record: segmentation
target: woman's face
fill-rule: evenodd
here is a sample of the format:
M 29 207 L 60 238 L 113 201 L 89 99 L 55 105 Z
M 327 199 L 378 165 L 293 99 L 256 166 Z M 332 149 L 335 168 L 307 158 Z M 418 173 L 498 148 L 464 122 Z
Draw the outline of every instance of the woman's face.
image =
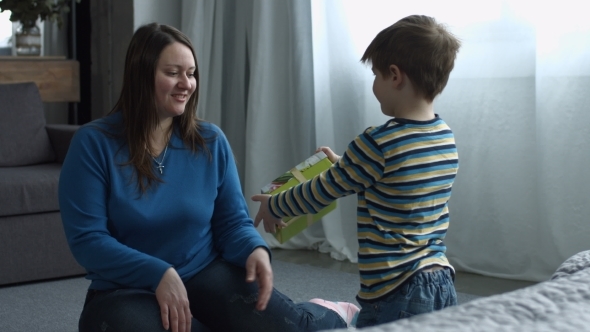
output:
M 192 94 L 196 90 L 197 84 L 194 74 L 196 67 L 193 55 L 190 48 L 179 42 L 174 42 L 163 49 L 157 64 L 155 76 L 155 91 L 157 110 L 161 122 L 166 119 L 178 116 L 184 113 L 186 104 Z

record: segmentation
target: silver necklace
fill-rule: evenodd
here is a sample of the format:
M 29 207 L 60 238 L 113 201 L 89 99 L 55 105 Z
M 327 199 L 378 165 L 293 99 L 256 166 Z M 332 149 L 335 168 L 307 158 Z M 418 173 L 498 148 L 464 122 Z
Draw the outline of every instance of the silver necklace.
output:
M 168 144 L 167 144 L 164 150 L 163 156 L 161 161 L 159 161 L 154 157 L 152 155 L 152 158 L 157 165 L 159 165 L 155 167 L 159 170 L 160 174 L 163 174 L 163 168 L 166 166 L 162 165 L 162 164 L 166 155 Z

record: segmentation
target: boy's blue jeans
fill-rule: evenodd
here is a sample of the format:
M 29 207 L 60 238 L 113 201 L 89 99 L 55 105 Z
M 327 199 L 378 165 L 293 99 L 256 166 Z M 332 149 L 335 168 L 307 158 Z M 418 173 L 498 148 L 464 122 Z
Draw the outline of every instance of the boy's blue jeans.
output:
M 346 327 L 344 320 L 335 312 L 317 304 L 306 302 L 296 304 L 275 289 L 265 311 L 255 311 L 258 289 L 257 283 L 245 283 L 245 269 L 234 265 L 218 258 L 211 263 L 202 271 L 185 283 L 193 318 L 191 331 L 221 331 L 225 332 L 236 331 L 314 331 Z M 140 332 L 165 331 L 162 324 L 159 305 L 153 292 L 136 289 L 121 289 L 117 290 L 101 291 L 89 290 L 79 322 L 79 331 L 122 332 L 142 331 Z
M 358 328 L 382 324 L 424 313 L 426 313 L 452 306 L 457 304 L 457 297 L 450 270 L 447 268 L 430 272 L 420 272 L 411 277 L 407 282 L 383 299 L 375 302 L 369 302 L 357 299 L 361 307 L 356 326 Z

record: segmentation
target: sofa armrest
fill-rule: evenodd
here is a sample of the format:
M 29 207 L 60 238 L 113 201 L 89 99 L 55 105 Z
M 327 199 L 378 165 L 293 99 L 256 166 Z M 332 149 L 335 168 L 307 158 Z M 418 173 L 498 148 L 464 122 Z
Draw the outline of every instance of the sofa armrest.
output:
M 70 143 L 70 142 L 76 131 L 80 126 L 78 125 L 49 124 L 48 124 L 46 127 L 47 132 L 53 148 L 55 152 L 57 157 L 55 162 L 62 163 L 64 162 Z

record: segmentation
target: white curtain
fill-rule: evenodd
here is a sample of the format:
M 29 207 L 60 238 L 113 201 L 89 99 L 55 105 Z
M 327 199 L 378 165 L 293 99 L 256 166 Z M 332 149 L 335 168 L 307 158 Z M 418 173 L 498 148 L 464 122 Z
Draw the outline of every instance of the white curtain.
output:
M 252 195 L 260 192 L 261 187 L 312 154 L 316 147 L 314 111 L 311 6 L 309 1 L 206 0 L 182 1 L 182 17 L 181 28 L 191 39 L 195 45 L 201 77 L 200 98 L 198 112 L 201 117 L 217 124 L 224 130 L 235 154 L 244 190 L 252 216 L 256 213 L 258 206 L 248 198 Z M 271 247 L 294 248 L 327 248 L 325 237 L 321 224 L 316 224 L 283 246 L 260 227 L 261 233 Z
M 371 92 L 372 75 L 368 67 L 359 63 L 363 51 L 375 35 L 385 27 L 410 14 L 430 15 L 445 23 L 464 42 L 445 92 L 435 100 L 435 110 L 454 130 L 460 157 L 460 168 L 451 199 L 451 224 L 446 242 L 450 259 L 458 270 L 505 278 L 539 281 L 547 279 L 562 261 L 576 252 L 589 249 L 590 231 L 586 218 L 590 213 L 590 25 L 583 4 L 571 0 L 549 3 L 511 0 L 497 1 L 429 1 L 395 2 L 385 0 L 263 1 L 203 1 L 185 3 L 183 27 L 196 42 L 202 76 L 202 111 L 205 117 L 221 123 L 244 167 L 242 176 L 246 198 L 257 192 L 262 185 L 308 156 L 317 146 L 328 145 L 341 154 L 350 141 L 365 128 L 385 121 Z M 356 196 L 339 200 L 339 209 L 281 248 L 317 248 L 337 258 L 356 262 Z M 200 7 L 217 7 L 226 5 L 225 16 Z M 243 45 L 228 54 L 220 46 Z M 228 89 L 226 81 L 242 83 L 239 89 Z M 231 39 L 220 27 L 233 27 Z M 280 246 L 270 236 L 265 237 L 272 246 Z M 243 72 L 232 67 L 237 62 L 243 64 Z M 228 22 L 228 10 L 236 15 Z M 257 210 L 256 204 L 250 204 L 252 214 Z M 209 79 L 202 74 L 209 70 Z

